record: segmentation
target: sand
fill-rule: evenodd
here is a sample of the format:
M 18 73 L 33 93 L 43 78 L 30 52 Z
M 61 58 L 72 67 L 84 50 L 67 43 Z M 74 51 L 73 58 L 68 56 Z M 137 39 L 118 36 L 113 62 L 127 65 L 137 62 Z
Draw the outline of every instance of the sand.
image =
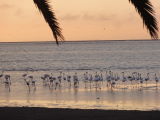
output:
M 44 108 L 18 107 L 0 107 L 0 119 L 3 120 L 160 120 L 160 111 L 132 111 L 106 110 L 91 110 L 73 109 L 60 109 Z

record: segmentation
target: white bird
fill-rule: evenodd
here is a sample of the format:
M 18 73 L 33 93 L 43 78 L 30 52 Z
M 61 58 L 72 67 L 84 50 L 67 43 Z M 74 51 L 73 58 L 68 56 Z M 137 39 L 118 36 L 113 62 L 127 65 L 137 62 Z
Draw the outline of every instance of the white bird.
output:
M 96 86 L 95 84 L 97 90 L 97 88 L 101 89 L 99 82 L 100 80 L 100 76 L 96 73 L 98 72 L 96 72 L 94 80 L 95 80 L 95 81 Z
M 126 79 L 124 72 L 122 72 L 122 82 L 126 82 L 127 81 L 127 77 Z
M 0 75 L 0 78 L 4 77 L 3 76 L 4 71 L 2 71 Z
M 69 75 L 67 75 L 67 81 L 69 85 L 69 89 L 71 86 L 71 76 Z
M 89 76 L 90 89 L 91 89 L 93 78 L 91 73 Z
M 155 72 L 155 77 L 156 87 L 158 87 L 159 78 L 157 76 Z
M 139 76 L 141 87 L 143 87 L 143 80 L 144 80 L 141 75 L 140 73 Z
M 147 82 L 150 80 L 149 73 L 147 73 L 147 77 L 145 78 L 146 84 L 147 87 Z
M 78 77 L 76 72 L 73 76 L 74 87 L 77 88 L 79 84 L 79 82 Z
M 122 72 L 122 79 L 123 85 L 125 88 L 125 84 L 123 84 L 127 81 L 127 77 L 126 79 L 124 72 Z
M 33 87 L 34 87 L 34 91 L 36 88 L 36 80 L 32 78 L 34 77 L 31 75 L 27 77 L 29 78 L 31 82 Z
M 0 75 L 0 79 L 2 82 L 2 79 L 4 75 L 3 76 L 4 71 L 2 71 Z
M 4 84 L 5 82 L 5 87 L 9 88 L 9 92 L 10 90 L 11 80 L 10 79 L 10 75 L 5 75 L 4 78 L 5 76 L 5 80 Z

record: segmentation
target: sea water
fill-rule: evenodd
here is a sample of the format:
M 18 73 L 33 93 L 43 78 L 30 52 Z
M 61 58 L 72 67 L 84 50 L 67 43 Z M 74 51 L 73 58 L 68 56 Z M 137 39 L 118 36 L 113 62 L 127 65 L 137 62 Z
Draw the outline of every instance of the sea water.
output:
M 160 73 L 159 75 L 160 67 L 160 41 L 87 41 L 85 42 L 65 42 L 58 46 L 53 42 L 40 42 L 18 43 L 0 43 L 0 71 L 4 70 L 4 74 L 10 74 L 12 83 L 10 92 L 5 86 L 3 82 L 3 78 L 1 78 L 0 89 L 0 106 L 19 106 L 40 107 L 63 108 L 70 108 L 93 109 L 114 109 L 137 110 L 155 110 L 160 109 L 160 91 L 159 87 L 155 87 L 154 80 L 153 81 L 155 72 L 160 79 Z M 102 89 L 94 89 L 84 88 L 83 73 L 88 72 L 94 74 L 101 71 L 104 74 L 106 70 L 110 70 L 117 73 L 121 76 L 124 71 L 126 75 L 130 75 L 133 72 L 139 72 L 143 75 L 141 76 L 145 78 L 147 73 L 150 73 L 152 80 L 149 84 L 147 88 L 141 89 L 136 89 L 127 87 L 126 89 L 121 89 L 121 87 L 112 90 L 107 88 L 105 82 L 102 86 Z M 42 81 L 40 77 L 47 73 L 48 74 L 53 73 L 57 77 L 60 71 L 72 75 L 77 72 L 80 82 L 80 88 L 73 88 L 75 87 L 68 88 L 67 83 L 64 82 L 62 87 L 59 89 L 50 89 L 49 87 L 43 86 Z M 33 76 L 36 81 L 36 89 L 31 88 L 31 91 L 29 91 L 22 77 L 23 73 L 27 73 Z

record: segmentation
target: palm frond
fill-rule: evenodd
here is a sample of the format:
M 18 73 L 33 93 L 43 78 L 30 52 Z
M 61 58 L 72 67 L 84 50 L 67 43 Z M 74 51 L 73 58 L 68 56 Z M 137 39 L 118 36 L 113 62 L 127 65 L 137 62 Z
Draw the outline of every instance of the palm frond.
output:
M 157 21 L 155 17 L 155 12 L 153 8 L 153 6 L 149 0 L 129 0 L 129 2 L 131 2 L 135 7 L 137 11 L 140 15 L 143 20 L 143 22 L 150 34 L 152 38 L 157 39 L 158 39 L 158 28 Z
M 52 9 L 50 5 L 49 4 L 49 0 L 33 0 L 36 5 L 41 13 L 42 13 L 46 22 L 47 22 L 51 29 L 54 37 L 55 39 L 57 44 L 59 44 L 59 41 L 64 40 L 64 38 L 62 34 L 61 29 L 59 26 L 59 22 L 58 24 L 56 17 L 55 18 L 55 14 Z

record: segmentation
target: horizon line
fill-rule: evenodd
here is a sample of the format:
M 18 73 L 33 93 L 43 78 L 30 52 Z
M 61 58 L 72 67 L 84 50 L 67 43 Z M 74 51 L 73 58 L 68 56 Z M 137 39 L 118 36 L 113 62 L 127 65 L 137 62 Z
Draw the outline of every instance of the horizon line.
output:
M 156 41 L 160 40 L 160 39 L 123 39 L 125 40 L 119 39 L 120 40 L 114 39 L 116 40 L 69 40 L 59 41 L 60 43 L 67 42 L 90 42 L 101 41 L 99 42 L 106 41 Z M 0 42 L 1 43 L 29 43 L 33 42 L 31 43 L 42 42 L 57 42 L 55 41 L 7 41 L 9 42 L 3 41 L 5 42 L 1 41 Z

